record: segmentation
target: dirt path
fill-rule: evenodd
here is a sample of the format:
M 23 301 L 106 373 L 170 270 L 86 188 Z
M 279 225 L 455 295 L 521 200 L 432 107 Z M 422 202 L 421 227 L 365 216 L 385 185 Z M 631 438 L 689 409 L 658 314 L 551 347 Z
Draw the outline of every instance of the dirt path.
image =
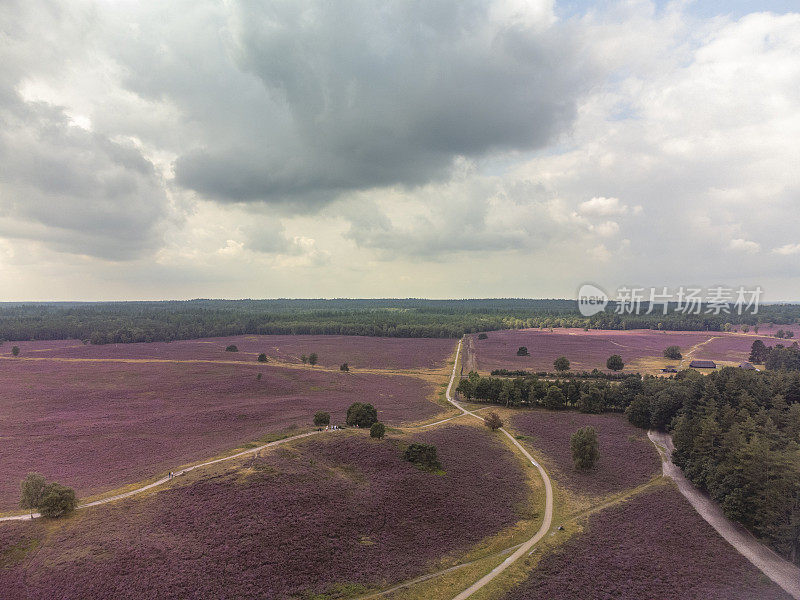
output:
M 720 339 L 724 336 L 712 336 L 706 340 L 698 343 L 692 346 L 683 357 L 678 368 L 682 368 L 686 361 L 692 359 L 696 351 L 705 345 L 716 339 Z
M 465 600 L 489 583 L 515 562 L 526 555 L 536 543 L 546 535 L 552 525 L 553 507 L 553 493 L 551 481 L 545 470 L 517 440 L 504 428 L 499 429 L 514 445 L 539 471 L 544 483 L 546 495 L 544 519 L 540 528 L 534 536 L 522 544 L 507 558 L 499 565 L 464 591 L 455 596 L 453 600 Z M 456 376 L 456 369 L 460 352 L 462 348 L 462 341 L 460 341 L 458 347 L 451 377 L 446 392 L 446 399 L 464 414 L 469 415 L 484 422 L 483 417 L 465 408 L 455 400 L 452 394 L 453 386 Z
M 228 456 L 208 461 L 187 467 L 179 471 L 173 472 L 173 477 L 166 476 L 156 481 L 127 492 L 78 505 L 77 509 L 82 509 L 105 504 L 127 498 L 167 483 L 173 478 L 183 475 L 193 470 L 257 453 L 262 450 L 323 432 L 324 431 L 313 431 L 288 437 L 278 440 Z M 28 520 L 39 517 L 39 513 L 0 517 L 0 522 Z
M 723 513 L 719 505 L 698 489 L 685 477 L 680 469 L 671 460 L 671 454 L 674 449 L 671 437 L 665 433 L 649 431 L 648 436 L 661 455 L 664 475 L 673 479 L 682 494 L 702 517 L 730 544 L 768 577 L 796 599 L 800 600 L 800 568 L 787 561 L 759 542 L 741 526 L 728 519 Z

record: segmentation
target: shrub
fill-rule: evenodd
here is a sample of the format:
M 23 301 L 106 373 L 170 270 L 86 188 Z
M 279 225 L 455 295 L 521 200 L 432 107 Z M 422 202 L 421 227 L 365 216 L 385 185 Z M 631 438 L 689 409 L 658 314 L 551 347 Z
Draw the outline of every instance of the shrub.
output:
M 349 372 L 349 367 L 348 363 L 342 363 L 344 364 L 340 365 L 340 371 L 347 372 Z
M 355 402 L 347 409 L 346 421 L 347 425 L 361 427 L 370 427 L 373 423 L 377 422 L 377 412 L 373 405 L 367 403 Z
M 238 352 L 238 348 L 236 345 L 230 344 L 232 345 L 228 345 L 225 349 L 225 351 L 230 352 Z
M 597 435 L 595 430 L 592 426 L 588 426 L 579 429 L 570 437 L 570 444 L 575 468 L 580 469 L 588 469 L 594 466 L 599 456 L 599 447 Z
M 268 362 L 267 355 L 264 353 L 260 353 L 258 356 L 257 361 L 263 363 L 264 363 Z
M 529 356 L 529 353 L 527 347 L 523 346 L 518 348 L 517 352 L 517 356 Z
M 614 371 L 619 371 L 624 368 L 624 364 L 622 359 L 620 355 L 615 355 L 610 356 L 607 361 L 607 369 Z
M 570 369 L 570 361 L 566 357 L 562 356 L 554 360 L 554 367 L 557 371 L 561 372 L 562 371 L 566 371 Z
M 13 346 L 11 350 L 12 355 L 16 357 L 17 356 L 19 355 L 20 351 L 19 347 L 17 346 Z
M 663 352 L 663 356 L 666 358 L 676 360 L 682 360 L 682 354 L 679 346 L 674 345 L 666 348 Z
M 316 412 L 313 419 L 314 425 L 318 426 L 329 425 L 330 423 L 330 415 L 328 412 L 320 411 Z
M 308 362 L 308 357 L 304 354 L 300 356 L 302 363 L 305 364 Z
M 501 428 L 504 424 L 502 420 L 497 413 L 493 412 L 489 412 L 484 421 L 485 425 L 493 431 Z
M 317 364 L 318 360 L 318 356 L 316 353 L 312 353 L 308 356 L 308 360 L 309 364 L 313 366 Z
M 488 338 L 488 335 L 485 333 L 481 333 L 478 335 L 478 339 L 480 340 L 484 340 Z
M 420 467 L 429 470 L 438 470 L 442 468 L 438 460 L 436 446 L 422 443 L 413 443 L 404 450 L 403 459 Z
M 370 431 L 370 437 L 380 439 L 384 437 L 386 429 L 384 423 L 376 422 L 371 425 Z
M 67 515 L 74 511 L 77 505 L 77 501 L 75 493 L 73 489 L 54 482 L 47 484 L 43 491 L 38 508 L 42 516 L 49 518 L 56 518 Z
M 262 379 L 263 375 L 263 374 L 259 372 L 256 379 L 259 381 Z
M 54 482 L 48 483 L 40 473 L 29 473 L 22 482 L 20 507 L 30 509 L 37 509 L 43 517 L 56 518 L 72 513 L 77 505 L 77 499 L 73 489 Z

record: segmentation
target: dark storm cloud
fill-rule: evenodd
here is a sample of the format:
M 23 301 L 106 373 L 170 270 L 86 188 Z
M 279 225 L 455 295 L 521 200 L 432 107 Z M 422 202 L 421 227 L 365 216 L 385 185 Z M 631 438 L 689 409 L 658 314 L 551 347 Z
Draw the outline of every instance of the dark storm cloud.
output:
M 214 104 L 184 93 L 186 84 L 171 85 L 169 76 L 151 67 L 134 78 L 140 90 L 152 87 L 147 77 L 158 77 L 160 90 L 206 126 L 203 142 L 181 152 L 174 167 L 178 184 L 224 202 L 262 200 L 316 205 L 329 201 L 341 192 L 400 184 L 412 186 L 448 177 L 455 156 L 479 157 L 494 151 L 540 148 L 570 123 L 584 75 L 573 52 L 569 36 L 562 26 L 499 20 L 485 2 L 407 2 L 381 3 L 365 2 L 305 2 L 237 3 L 233 15 L 203 13 L 203 19 L 220 19 L 218 40 L 203 39 L 205 50 L 225 48 L 227 62 L 216 54 L 196 65 L 210 89 L 203 96 L 225 100 Z M 181 35 L 162 41 L 173 46 L 168 52 L 180 57 L 191 42 Z M 253 92 L 254 79 L 261 86 L 262 97 Z M 225 132 L 214 124 L 225 123 Z

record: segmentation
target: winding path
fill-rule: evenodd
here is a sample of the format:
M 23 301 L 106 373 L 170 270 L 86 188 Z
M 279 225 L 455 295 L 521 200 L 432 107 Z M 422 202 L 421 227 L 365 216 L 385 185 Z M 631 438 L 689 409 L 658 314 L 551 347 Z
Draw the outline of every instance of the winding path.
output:
M 787 561 L 759 542 L 746 530 L 726 517 L 717 503 L 704 494 L 689 481 L 671 460 L 671 456 L 674 446 L 671 438 L 668 434 L 650 430 L 648 436 L 661 455 L 664 476 L 672 478 L 682 495 L 686 498 L 702 518 L 706 521 L 729 543 L 763 573 L 797 600 L 800 600 L 800 568 Z
M 493 580 L 515 562 L 526 555 L 536 543 L 544 537 L 551 527 L 553 512 L 553 493 L 551 481 L 545 470 L 517 440 L 504 428 L 499 429 L 516 447 L 539 471 L 544 483 L 546 495 L 544 519 L 540 528 L 534 536 L 522 544 L 505 560 L 476 582 L 456 596 L 452 600 L 463 600 L 471 596 Z M 452 394 L 452 390 L 455 379 L 459 356 L 462 348 L 463 339 L 459 343 L 451 377 L 446 392 L 446 400 L 465 414 L 484 421 L 483 417 L 465 408 L 455 400 Z
M 228 456 L 211 460 L 190 466 L 173 473 L 173 477 L 166 476 L 154 482 L 126 492 L 79 505 L 75 508 L 82 509 L 105 504 L 130 497 L 167 483 L 173 478 L 187 473 L 196 469 L 235 459 L 251 454 L 255 454 L 262 450 L 302 438 L 321 433 L 323 431 L 312 431 L 306 433 L 295 435 L 271 442 Z M 37 513 L 0 517 L 0 522 L 29 520 L 41 516 Z

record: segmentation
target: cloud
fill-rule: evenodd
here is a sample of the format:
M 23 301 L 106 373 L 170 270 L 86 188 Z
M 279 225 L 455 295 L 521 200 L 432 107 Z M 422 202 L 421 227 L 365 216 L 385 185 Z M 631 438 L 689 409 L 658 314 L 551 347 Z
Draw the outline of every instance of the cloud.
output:
M 740 238 L 738 238 L 730 241 L 729 247 L 731 250 L 744 252 L 752 254 L 760 252 L 760 244 L 752 241 Z
M 800 243 L 795 244 L 787 244 L 783 246 L 773 249 L 773 253 L 787 256 L 796 254 L 800 254 Z
M 622 215 L 629 212 L 629 207 L 621 203 L 618 198 L 595 197 L 580 204 L 578 208 L 578 212 L 583 215 L 590 216 L 607 216 Z

